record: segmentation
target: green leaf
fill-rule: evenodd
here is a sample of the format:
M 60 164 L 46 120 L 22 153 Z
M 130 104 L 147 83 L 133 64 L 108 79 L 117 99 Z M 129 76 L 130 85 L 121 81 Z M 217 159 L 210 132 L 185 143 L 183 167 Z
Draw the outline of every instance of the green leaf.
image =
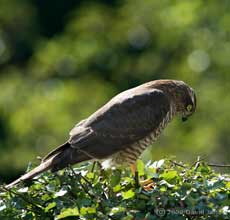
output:
M 96 208 L 94 207 L 82 207 L 80 210 L 81 215 L 92 214 L 96 213 Z
M 56 202 L 52 202 L 48 204 L 49 205 L 45 207 L 45 212 L 49 212 L 48 211 L 56 206 Z
M 125 192 L 122 192 L 122 195 L 123 199 L 129 199 L 135 196 L 135 194 L 133 190 L 131 189 Z
M 163 186 L 161 187 L 160 188 L 161 193 L 162 192 L 166 192 L 167 191 L 167 187 Z
M 95 174 L 91 172 L 88 172 L 86 176 L 88 179 L 93 179 L 95 176 Z
M 230 193 L 229 186 L 229 174 L 222 175 L 206 168 L 206 165 L 200 164 L 200 169 L 191 169 L 172 165 L 168 160 L 164 160 L 164 164 L 161 164 L 161 168 L 155 181 L 156 185 L 152 190 L 147 191 L 140 187 L 136 187 L 134 180 L 131 176 L 129 168 L 119 168 L 100 171 L 100 168 L 95 168 L 93 174 L 89 176 L 90 181 L 86 181 L 79 175 L 77 180 L 70 169 L 66 169 L 56 176 L 50 173 L 45 173 L 27 188 L 16 187 L 10 192 L 0 192 L 0 219 L 23 219 L 27 220 L 34 219 L 39 213 L 40 219 L 49 220 L 51 216 L 56 215 L 56 219 L 78 219 L 87 220 L 106 219 L 106 216 L 111 216 L 115 219 L 146 219 L 156 220 L 160 217 L 155 215 L 154 208 L 159 207 L 172 210 L 185 207 L 188 209 L 201 210 L 202 216 L 197 215 L 202 218 L 194 217 L 192 220 L 209 219 L 208 213 L 215 212 L 215 218 L 224 219 L 229 213 L 229 197 Z M 144 172 L 144 176 L 148 173 L 155 178 L 155 168 L 148 168 L 153 163 L 149 163 L 143 167 L 143 163 L 139 162 L 139 170 Z M 185 217 L 174 213 L 168 213 L 167 219 L 172 219 L 179 220 Z M 83 172 L 88 173 L 88 167 L 79 167 L 77 172 Z M 201 174 L 202 166 L 204 166 L 208 173 Z M 45 206 L 44 210 L 37 207 Z M 35 187 L 39 181 L 39 188 Z M 94 184 L 91 184 L 93 178 Z
M 159 176 L 167 181 L 169 181 L 169 182 L 178 176 L 178 175 L 177 171 L 173 170 L 165 170 L 164 173 L 163 173 Z
M 79 216 L 79 212 L 77 208 L 64 208 L 66 209 L 62 209 L 61 213 L 56 217 L 57 220 L 72 216 Z
M 122 188 L 120 184 L 119 184 L 114 187 L 113 188 L 113 192 L 117 192 L 121 190 Z
M 226 187 L 229 191 L 230 189 L 230 181 L 228 182 L 226 182 Z
M 143 176 L 145 172 L 145 168 L 144 164 L 142 160 L 138 159 L 136 163 L 137 169 L 139 176 Z
M 126 210 L 124 207 L 119 206 L 117 207 L 113 207 L 110 212 L 110 215 L 113 215 L 118 213 L 123 212 Z
M 118 184 L 119 184 L 121 177 L 121 172 L 118 170 L 114 170 L 112 175 L 110 181 L 111 186 L 114 187 Z
M 43 201 L 47 201 L 47 200 L 51 199 L 51 196 L 47 194 L 45 194 L 41 196 L 41 198 Z

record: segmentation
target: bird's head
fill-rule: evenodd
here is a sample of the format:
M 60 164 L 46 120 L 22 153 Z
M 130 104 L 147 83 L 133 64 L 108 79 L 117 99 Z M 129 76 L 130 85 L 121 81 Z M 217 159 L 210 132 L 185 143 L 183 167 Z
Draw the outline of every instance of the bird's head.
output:
M 174 92 L 174 97 L 176 105 L 177 112 L 182 115 L 182 121 L 185 121 L 195 112 L 196 108 L 196 96 L 194 90 L 182 81 L 177 81 L 176 84 L 176 88 Z
M 186 121 L 188 118 L 190 116 L 195 112 L 196 108 L 196 96 L 194 90 L 188 85 L 182 81 L 176 80 L 171 80 L 165 79 L 167 80 L 156 80 L 147 84 L 149 86 L 163 91 L 168 96 L 170 101 L 174 105 L 176 113 L 182 116 L 182 121 Z

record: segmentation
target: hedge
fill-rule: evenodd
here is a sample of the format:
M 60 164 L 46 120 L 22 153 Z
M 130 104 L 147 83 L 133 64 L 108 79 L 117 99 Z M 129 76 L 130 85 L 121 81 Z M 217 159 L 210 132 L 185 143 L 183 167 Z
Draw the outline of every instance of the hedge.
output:
M 17 219 L 26 219 L 47 220 L 51 219 L 60 220 L 74 219 L 89 220 L 99 219 L 118 220 L 155 220 L 159 219 L 174 220 L 187 220 L 191 219 L 220 220 L 230 218 L 230 175 L 217 173 L 203 161 L 197 161 L 192 164 L 186 164 L 168 159 L 153 162 L 149 162 L 145 165 L 141 160 L 137 160 L 137 168 L 139 177 L 139 181 L 133 176 L 128 167 L 114 168 L 115 169 L 102 170 L 98 164 L 90 162 L 74 168 L 69 167 L 57 173 L 45 172 L 32 181 L 22 184 L 9 190 L 2 185 L 0 188 L 0 220 Z M 140 186 L 139 182 L 150 177 L 153 182 L 152 187 L 147 190 Z

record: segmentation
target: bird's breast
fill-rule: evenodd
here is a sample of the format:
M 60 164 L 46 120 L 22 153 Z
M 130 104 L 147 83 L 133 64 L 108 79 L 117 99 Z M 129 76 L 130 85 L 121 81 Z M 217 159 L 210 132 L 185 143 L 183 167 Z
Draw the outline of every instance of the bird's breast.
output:
M 166 116 L 159 125 L 159 126 L 147 135 L 147 136 L 131 145 L 123 150 L 115 154 L 109 159 L 112 166 L 114 165 L 114 166 L 122 164 L 133 164 L 135 163 L 137 159 L 148 146 L 154 143 L 162 132 L 163 130 L 172 119 L 175 114 L 175 112 L 172 107 L 170 110 L 166 115 Z

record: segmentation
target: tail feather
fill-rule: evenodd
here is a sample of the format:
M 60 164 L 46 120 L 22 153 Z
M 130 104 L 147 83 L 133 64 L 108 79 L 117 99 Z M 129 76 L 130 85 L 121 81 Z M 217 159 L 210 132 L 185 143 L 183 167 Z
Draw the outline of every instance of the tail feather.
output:
M 69 143 L 64 143 L 64 144 L 60 146 L 51 152 L 42 160 L 41 164 L 36 167 L 32 170 L 22 176 L 6 186 L 6 188 L 11 188 L 21 182 L 31 179 L 41 173 L 45 171 L 50 170 L 53 172 L 55 172 L 68 166 L 68 165 L 72 165 L 80 162 L 92 159 L 91 157 L 90 157 L 86 154 L 77 150 L 77 149 L 71 147 Z
M 23 175 L 19 178 L 14 181 L 6 186 L 7 189 L 11 188 L 21 182 L 31 179 L 41 173 L 50 169 L 53 165 L 52 160 L 54 158 L 50 158 L 50 159 L 42 163 L 38 166 L 34 168 L 34 169 Z
M 55 155 L 56 155 L 69 147 L 70 147 L 70 144 L 67 142 L 65 142 L 65 143 L 57 147 L 46 155 L 42 160 L 42 162 L 46 161 L 47 160 Z

